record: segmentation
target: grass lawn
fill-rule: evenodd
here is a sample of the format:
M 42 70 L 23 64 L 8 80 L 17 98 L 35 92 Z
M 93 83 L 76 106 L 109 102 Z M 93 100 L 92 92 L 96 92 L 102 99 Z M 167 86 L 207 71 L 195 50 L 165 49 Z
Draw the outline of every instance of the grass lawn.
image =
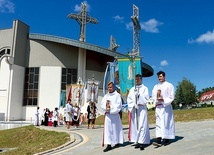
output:
M 41 130 L 37 128 L 32 125 L 28 126 L 27 126 L 16 128 L 5 130 L 0 130 L 0 148 L 18 148 L 13 150 L 2 153 L 0 154 L 9 155 L 31 155 L 36 153 L 45 151 L 59 146 L 69 141 L 70 139 L 70 135 L 64 132 L 58 132 L 45 130 Z
M 26 126 L 12 129 L 4 130 L 0 130 L 0 148 L 18 148 L 7 152 L 1 153 L 3 155 L 32 155 L 36 153 L 45 151 L 59 146 L 69 141 L 70 137 L 67 133 L 63 132 L 59 132 L 44 130 L 37 128 L 32 125 L 28 126 Z M 174 110 L 174 115 L 176 123 L 177 122 L 181 122 L 196 121 L 210 119 L 214 119 L 214 107 L 209 107 L 211 108 L 198 108 L 186 110 Z M 153 111 L 149 111 L 148 113 L 149 123 L 154 125 L 155 121 L 155 112 Z M 122 124 L 127 125 L 128 123 L 128 115 L 125 111 L 123 114 Z M 96 121 L 96 125 L 103 125 L 103 116 L 99 116 Z
M 181 122 L 196 121 L 210 119 L 214 119 L 214 107 L 210 107 L 208 108 L 198 108 L 182 110 L 174 110 L 174 116 L 175 122 Z M 151 111 L 149 111 L 148 114 L 149 124 L 154 124 L 155 122 L 155 111 L 153 110 Z M 128 123 L 128 113 L 126 112 L 123 113 L 122 122 L 125 125 L 129 124 Z M 96 124 L 99 125 L 103 125 L 103 116 L 101 116 L 96 119 Z

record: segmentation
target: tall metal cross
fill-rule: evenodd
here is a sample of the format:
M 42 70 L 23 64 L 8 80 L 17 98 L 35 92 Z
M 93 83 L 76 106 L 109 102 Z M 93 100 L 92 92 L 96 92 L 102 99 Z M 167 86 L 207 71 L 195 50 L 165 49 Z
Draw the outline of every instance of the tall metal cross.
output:
M 66 17 L 73 19 L 74 19 L 79 23 L 80 27 L 80 36 L 79 41 L 86 42 L 86 24 L 88 23 L 97 24 L 98 22 L 98 20 L 89 16 L 89 14 L 87 12 L 87 7 L 85 3 L 83 1 L 81 4 L 81 12 L 77 14 L 71 13 Z
M 141 27 L 139 21 L 139 8 L 135 5 L 133 3 L 133 16 L 131 16 L 131 17 L 133 24 L 133 45 L 132 54 L 135 55 L 139 56 L 140 54 L 140 33 Z

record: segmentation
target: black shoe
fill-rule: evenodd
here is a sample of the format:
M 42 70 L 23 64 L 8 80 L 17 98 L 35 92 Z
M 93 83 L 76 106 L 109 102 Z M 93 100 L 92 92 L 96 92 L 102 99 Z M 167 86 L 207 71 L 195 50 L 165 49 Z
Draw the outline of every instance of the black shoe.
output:
M 165 139 L 164 143 L 164 147 L 165 146 L 170 144 L 170 140 L 169 139 Z
M 107 145 L 107 147 L 102 151 L 105 152 L 110 151 L 112 149 L 111 145 Z
M 137 143 L 135 143 L 130 146 L 135 146 L 139 144 Z
M 159 147 L 163 146 L 162 145 L 161 142 L 153 142 L 153 145 Z
M 140 144 L 138 142 L 135 147 L 135 149 L 136 149 L 140 148 Z
M 115 148 L 119 148 L 120 146 L 121 145 L 117 144 L 113 147 Z
M 140 150 L 144 150 L 144 148 L 142 144 L 140 144 Z

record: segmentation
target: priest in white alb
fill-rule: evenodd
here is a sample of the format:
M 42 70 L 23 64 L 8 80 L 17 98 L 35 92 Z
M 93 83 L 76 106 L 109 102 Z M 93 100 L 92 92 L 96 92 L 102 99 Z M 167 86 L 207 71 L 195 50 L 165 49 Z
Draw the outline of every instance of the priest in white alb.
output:
M 152 91 L 152 97 L 153 99 L 156 103 L 156 108 L 155 112 L 156 120 L 156 141 L 152 144 L 158 147 L 162 146 L 163 143 L 163 145 L 167 145 L 170 143 L 170 139 L 174 139 L 175 137 L 174 114 L 173 116 L 173 114 L 172 103 L 174 99 L 174 86 L 170 83 L 165 80 L 165 72 L 161 71 L 160 70 L 157 74 L 159 82 L 154 87 Z
M 119 113 L 122 107 L 122 104 L 121 95 L 116 91 L 115 90 L 113 82 L 109 82 L 108 85 L 108 92 L 103 98 L 100 104 L 100 106 L 105 113 L 103 137 L 103 142 L 102 146 L 107 145 L 107 147 L 102 151 L 106 152 L 111 150 L 113 145 L 115 149 L 116 148 L 119 147 L 120 144 L 123 144 L 124 140 L 122 124 Z
M 136 143 L 135 148 L 140 148 L 140 150 L 144 150 L 144 145 L 146 144 L 150 144 L 150 137 L 148 120 L 147 113 L 147 108 L 146 104 L 147 104 L 149 98 L 149 94 L 148 89 L 145 85 L 142 84 L 142 75 L 138 74 L 135 77 L 136 85 L 130 89 L 127 99 L 128 108 L 129 112 L 129 133 L 128 137 L 130 142 L 132 142 Z

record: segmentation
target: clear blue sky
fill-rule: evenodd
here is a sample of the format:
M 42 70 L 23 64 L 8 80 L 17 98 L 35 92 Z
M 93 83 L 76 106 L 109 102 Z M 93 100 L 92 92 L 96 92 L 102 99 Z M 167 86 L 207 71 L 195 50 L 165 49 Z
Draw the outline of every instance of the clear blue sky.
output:
M 166 80 L 170 82 L 176 87 L 181 80 L 185 77 L 195 85 L 198 92 L 203 88 L 214 86 L 214 71 L 213 67 L 214 57 L 214 22 L 213 18 L 214 12 L 213 8 L 214 4 L 214 0 L 104 0 L 100 1 L 94 0 L 88 0 L 84 2 L 87 4 L 89 15 L 97 19 L 99 24 L 87 24 L 86 31 L 86 42 L 98 45 L 102 47 L 108 48 L 110 43 L 110 35 L 113 35 L 117 42 L 120 46 L 117 51 L 121 53 L 126 53 L 132 49 L 133 45 L 133 33 L 131 24 L 132 7 L 134 3 L 140 10 L 140 22 L 142 29 L 140 33 L 140 50 L 143 57 L 143 61 L 152 66 L 155 73 L 153 77 L 144 79 L 144 84 L 148 86 L 150 93 L 157 80 L 156 73 L 160 70 L 166 71 Z M 0 0 L 0 29 L 11 28 L 13 20 L 18 19 L 24 22 L 30 26 L 30 33 L 35 33 L 53 35 L 78 40 L 80 32 L 78 23 L 74 20 L 67 18 L 68 13 L 79 13 L 81 1 L 73 0 Z

